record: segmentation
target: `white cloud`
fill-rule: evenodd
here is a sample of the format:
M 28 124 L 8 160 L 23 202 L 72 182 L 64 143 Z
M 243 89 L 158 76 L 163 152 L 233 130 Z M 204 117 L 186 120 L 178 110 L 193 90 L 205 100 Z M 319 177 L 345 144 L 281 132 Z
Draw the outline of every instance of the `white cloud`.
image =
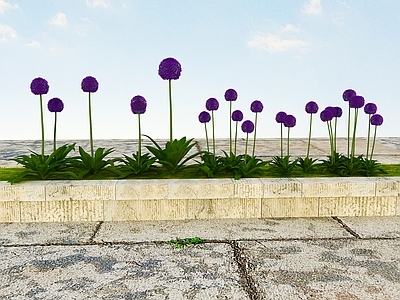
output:
M 306 48 L 307 44 L 305 41 L 299 39 L 293 38 L 283 38 L 278 35 L 268 34 L 264 35 L 258 35 L 248 42 L 248 46 L 270 51 L 271 52 L 283 52 L 292 49 L 302 49 Z
M 41 46 L 42 45 L 38 42 L 34 40 L 32 40 L 31 43 L 27 44 L 29 46 L 33 48 L 40 48 Z
M 67 20 L 66 15 L 65 13 L 58 12 L 57 14 L 50 19 L 49 23 L 52 25 L 62 27 L 67 27 L 69 25 Z
M 6 42 L 12 39 L 17 39 L 17 35 L 14 29 L 11 27 L 7 25 L 4 25 L 0 24 L 0 42 Z
M 324 11 L 323 10 L 320 0 L 308 0 L 303 6 L 302 11 L 304 14 L 315 15 L 322 15 Z
M 86 0 L 87 7 L 88 6 L 94 8 L 106 8 L 110 6 L 109 1 L 107 0 Z
M 7 2 L 4 0 L 0 0 L 0 14 L 4 13 L 5 10 L 12 9 L 17 9 L 20 7 L 16 4 L 11 4 Z
M 292 24 L 288 24 L 284 27 L 282 27 L 282 31 L 285 32 L 300 32 L 300 31 L 297 27 Z

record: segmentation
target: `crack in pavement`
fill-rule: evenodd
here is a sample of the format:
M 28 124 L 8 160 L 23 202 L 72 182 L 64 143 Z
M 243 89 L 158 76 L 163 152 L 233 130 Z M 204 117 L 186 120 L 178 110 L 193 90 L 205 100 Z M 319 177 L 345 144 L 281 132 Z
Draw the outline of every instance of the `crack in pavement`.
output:
M 342 220 L 335 216 L 333 216 L 332 219 L 333 219 L 339 223 L 345 230 L 353 236 L 358 239 L 361 239 L 361 236 L 359 235 L 344 223 Z
M 105 221 L 99 221 L 96 225 L 96 226 L 93 233 L 89 239 L 89 242 L 93 242 L 95 237 L 96 237 L 97 233 L 100 231 L 101 227 L 104 222 Z

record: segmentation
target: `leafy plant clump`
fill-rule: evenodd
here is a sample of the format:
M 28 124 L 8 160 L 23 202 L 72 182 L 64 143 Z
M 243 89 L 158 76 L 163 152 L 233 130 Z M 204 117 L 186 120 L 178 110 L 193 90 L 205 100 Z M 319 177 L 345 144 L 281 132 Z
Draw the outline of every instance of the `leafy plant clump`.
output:
M 165 242 L 168 244 L 174 245 L 176 249 L 177 248 L 180 249 L 186 247 L 184 246 L 193 245 L 204 243 L 204 242 L 201 238 L 197 237 L 193 237 L 195 238 L 191 238 L 177 239 L 179 238 Z

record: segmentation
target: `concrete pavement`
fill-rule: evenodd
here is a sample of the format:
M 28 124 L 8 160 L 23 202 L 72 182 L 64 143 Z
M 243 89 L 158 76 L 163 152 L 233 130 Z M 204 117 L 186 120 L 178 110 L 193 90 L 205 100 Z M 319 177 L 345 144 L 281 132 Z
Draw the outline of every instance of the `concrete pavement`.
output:
M 0 299 L 400 299 L 400 217 L 355 217 L 333 218 L 245 219 L 168 221 L 65 223 L 0 223 Z M 199 237 L 205 242 L 179 249 L 166 242 L 175 238 Z

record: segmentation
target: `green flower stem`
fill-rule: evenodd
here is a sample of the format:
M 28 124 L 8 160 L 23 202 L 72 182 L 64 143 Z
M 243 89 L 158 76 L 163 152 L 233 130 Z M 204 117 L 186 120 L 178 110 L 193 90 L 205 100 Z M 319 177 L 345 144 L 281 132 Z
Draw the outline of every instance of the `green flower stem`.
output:
M 379 126 L 375 126 L 374 133 L 374 135 L 372 147 L 370 156 L 370 160 L 372 160 L 374 149 L 376 140 L 376 136 L 377 128 Z M 367 157 L 368 159 L 368 156 Z
M 333 159 L 334 155 L 333 140 L 332 130 L 331 121 L 328 121 L 327 123 L 328 129 L 328 131 L 330 143 L 331 156 Z
M 214 113 L 215 112 L 211 111 L 212 115 L 212 125 L 213 141 L 213 152 L 215 158 L 216 147 L 215 144 L 215 135 L 214 120 Z
M 54 126 L 54 130 L 53 145 L 53 150 L 55 153 L 56 149 L 56 132 L 57 116 L 57 112 L 55 112 L 55 117 Z
M 334 136 L 333 141 L 334 139 L 333 147 L 334 145 L 334 151 L 337 152 L 337 117 L 335 117 L 334 126 Z
M 314 114 L 310 114 L 310 118 L 309 133 L 308 141 L 307 154 L 306 158 L 310 157 L 309 156 L 310 148 L 311 137 L 312 123 L 312 115 Z
M 257 121 L 258 119 L 258 113 L 255 114 L 255 116 L 254 135 L 253 146 L 252 155 L 254 158 L 255 154 L 256 140 Z
M 356 134 L 356 130 L 358 115 L 358 108 L 355 108 L 354 121 L 354 125 L 352 141 L 351 154 L 351 156 L 352 160 L 355 154 L 356 140 L 355 142 Z
M 89 117 L 90 133 L 90 140 L 91 152 L 91 156 L 94 157 L 94 150 L 93 141 L 92 124 L 92 120 L 91 103 L 91 94 L 89 91 Z
M 290 127 L 288 127 L 287 142 L 287 156 L 289 157 L 290 152 L 289 149 L 290 151 L 289 147 L 290 143 L 289 144 L 290 131 Z
M 248 135 L 250 134 L 246 133 L 246 138 L 245 153 L 245 164 L 247 161 L 247 157 L 248 143 Z
M 170 142 L 174 141 L 173 140 L 173 133 L 172 135 L 173 130 L 173 126 L 172 113 L 173 115 L 172 106 L 172 84 L 170 79 L 169 82 L 169 98 L 170 120 Z
M 141 130 L 140 111 L 138 113 L 138 134 L 139 132 L 138 141 L 138 158 L 137 156 L 138 165 L 140 166 L 141 150 Z
M 42 96 L 40 93 L 40 103 L 41 121 L 41 133 L 42 139 L 41 144 L 42 148 L 41 151 L 42 159 L 44 162 L 44 124 L 43 107 L 43 103 Z
M 281 158 L 283 158 L 283 125 L 284 124 L 280 123 L 280 137 L 281 135 L 280 141 L 281 145 L 280 146 L 281 154 Z
M 237 137 L 238 125 L 238 121 L 236 121 L 235 137 L 235 142 L 234 153 L 236 157 L 237 149 Z
M 232 116 L 231 118 L 232 114 L 232 101 L 229 101 L 230 105 L 230 113 L 229 117 L 230 123 L 230 153 L 232 153 Z
M 206 123 L 204 123 L 205 128 L 206 142 L 207 147 L 207 151 L 210 152 L 209 145 L 209 141 L 207 127 Z
M 369 152 L 370 136 L 370 131 L 371 123 L 370 125 L 371 114 L 369 114 L 368 121 L 368 130 L 367 145 L 366 154 L 366 158 L 368 158 Z
M 350 154 L 350 125 L 351 113 L 351 109 L 349 104 L 348 113 L 348 134 L 347 138 L 348 144 L 347 155 L 349 158 Z

